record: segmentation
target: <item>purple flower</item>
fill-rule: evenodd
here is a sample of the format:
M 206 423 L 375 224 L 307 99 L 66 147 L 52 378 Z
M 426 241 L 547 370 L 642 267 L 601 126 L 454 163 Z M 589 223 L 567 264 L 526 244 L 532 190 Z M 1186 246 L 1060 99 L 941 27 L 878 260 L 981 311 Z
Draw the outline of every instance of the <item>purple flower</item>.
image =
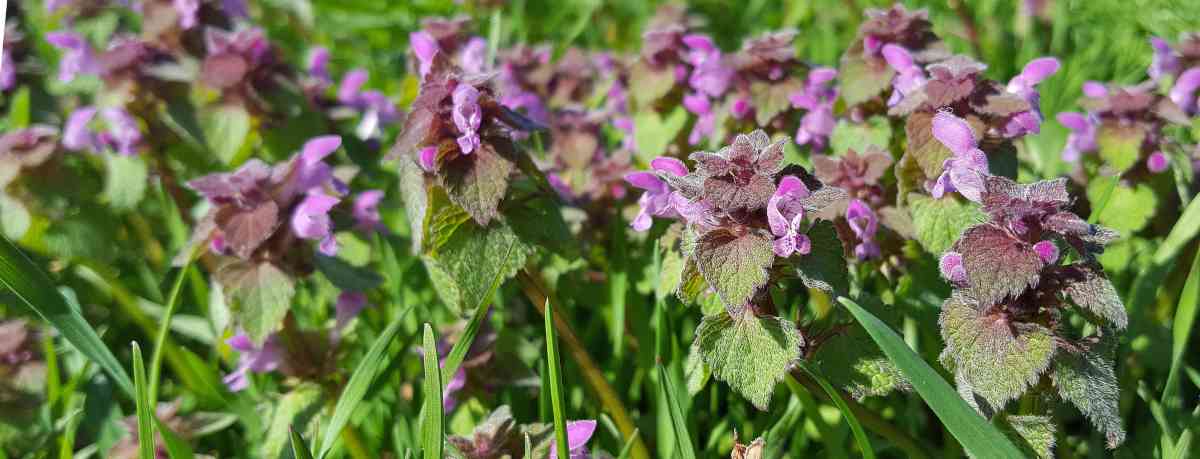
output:
M 295 171 L 289 176 L 289 180 L 285 185 L 281 197 L 289 199 L 295 195 L 308 192 L 329 182 L 332 178 L 332 170 L 329 165 L 324 163 L 323 159 L 338 149 L 341 143 L 341 137 L 334 135 L 314 137 L 306 142 L 298 156 L 292 159 L 295 163 Z
M 1169 96 L 1171 100 L 1185 112 L 1190 115 L 1194 115 L 1198 113 L 1196 89 L 1200 89 L 1200 66 L 1189 69 L 1179 76 L 1171 90 Z
M 686 109 L 699 117 L 690 134 L 688 140 L 690 145 L 695 145 L 699 143 L 701 139 L 712 134 L 715 127 L 715 116 L 711 109 L 711 104 L 707 96 L 701 93 L 692 93 L 684 96 L 683 100 L 683 104 Z
M 837 71 L 831 68 L 814 68 L 808 75 L 805 89 L 790 96 L 790 101 L 794 107 L 804 108 L 808 111 L 802 119 L 796 135 L 796 143 L 802 145 L 812 143 L 815 150 L 822 150 L 827 146 L 828 140 L 837 122 L 833 116 L 833 105 L 838 94 L 831 83 L 837 75 Z
M 330 53 L 328 49 L 324 47 L 317 47 L 312 50 L 308 57 L 306 66 L 308 74 L 319 83 L 322 89 L 332 84 L 332 79 L 328 69 L 328 63 L 330 59 Z
M 737 119 L 743 119 L 750 111 L 752 107 L 749 98 L 745 96 L 738 96 L 734 101 L 730 107 L 731 114 Z
M 453 104 L 452 114 L 455 125 L 462 135 L 456 139 L 463 154 L 469 154 L 482 145 L 478 132 L 483 114 L 478 104 L 479 93 L 476 88 L 468 84 L 460 84 L 455 89 L 452 96 Z
M 118 108 L 107 108 L 102 110 L 101 114 L 108 126 L 108 131 L 101 134 L 101 138 L 107 146 L 124 155 L 133 155 L 137 153 L 136 148 L 143 138 L 136 122 L 125 110 Z
M 967 275 L 963 263 L 963 257 L 959 252 L 948 251 L 944 253 L 939 262 L 939 269 L 942 277 L 954 284 L 965 284 L 967 280 Z
M 1078 161 L 1083 153 L 1094 151 L 1097 147 L 1096 138 L 1096 126 L 1088 116 L 1074 112 L 1061 112 L 1056 116 L 1059 122 L 1072 131 L 1068 138 L 1062 154 L 1062 160 L 1069 162 Z
M 1150 42 L 1154 50 L 1153 60 L 1147 71 L 1148 76 L 1154 81 L 1159 81 L 1163 76 L 1173 74 L 1179 71 L 1180 61 L 1168 42 L 1158 37 L 1151 37 Z
M 222 8 L 229 17 L 233 19 L 248 19 L 249 15 L 248 8 L 245 0 L 222 0 Z
M 630 225 L 639 232 L 648 230 L 652 224 L 652 217 L 672 218 L 678 215 L 672 204 L 672 191 L 665 181 L 659 177 L 656 173 L 670 174 L 677 177 L 682 177 L 687 175 L 689 171 L 682 161 L 668 157 L 659 157 L 651 161 L 651 167 L 656 172 L 636 172 L 625 175 L 625 180 L 630 184 L 645 191 L 638 201 L 640 212 Z
M 190 29 L 197 24 L 197 16 L 200 6 L 200 0 L 172 0 L 172 4 L 179 18 L 180 27 L 185 30 Z
M 63 129 L 62 143 L 66 149 L 76 151 L 85 150 L 94 151 L 99 150 L 99 142 L 97 136 L 91 132 L 89 125 L 97 112 L 96 108 L 89 106 L 84 106 L 77 109 L 69 115 Z
M 1043 119 L 1040 110 L 1040 95 L 1036 89 L 1037 84 L 1058 71 L 1060 64 L 1057 59 L 1050 57 L 1045 57 L 1032 60 L 1025 66 L 1020 74 L 1011 79 L 1006 88 L 1008 92 L 1024 98 L 1033 109 L 1013 115 L 1006 124 L 1003 134 L 1010 139 L 1032 133 L 1038 133 Z
M 354 69 L 343 76 L 338 89 L 337 96 L 339 102 L 343 104 L 352 106 L 358 103 L 361 88 L 369 78 L 368 72 L 364 69 Z
M 481 73 L 487 68 L 487 56 L 488 44 L 485 39 L 478 37 L 472 37 L 463 47 L 459 53 L 459 60 L 460 66 L 466 73 L 471 74 Z
M 1149 170 L 1154 173 L 1160 173 L 1166 170 L 1170 165 L 1167 156 L 1161 151 L 1156 151 L 1147 158 L 1146 164 L 1148 169 Z
M 359 292 L 342 292 L 338 297 L 335 307 L 335 333 L 341 330 L 368 305 L 366 294 Z
M 381 223 L 378 205 L 384 196 L 383 190 L 368 190 L 360 193 L 354 201 L 352 212 L 357 228 L 364 231 L 383 231 L 385 228 Z
M 860 261 L 880 257 L 880 251 L 878 244 L 873 240 L 878 228 L 878 219 L 874 211 L 864 202 L 858 199 L 853 199 L 848 206 L 846 213 L 846 219 L 851 229 L 861 242 L 855 248 L 855 255 Z
M 248 372 L 262 373 L 277 370 L 283 358 L 283 348 L 276 334 L 269 335 L 261 347 L 255 346 L 248 336 L 243 333 L 239 333 L 225 341 L 228 345 L 241 353 L 237 369 L 223 378 L 224 384 L 233 392 L 241 391 L 249 385 Z
M 799 231 L 805 215 L 802 200 L 810 195 L 808 188 L 799 178 L 790 175 L 782 178 L 776 190 L 768 202 L 767 209 L 768 223 L 773 235 L 777 237 L 773 244 L 775 255 L 787 258 L 796 252 L 802 255 L 808 254 L 811 250 L 811 242 L 807 235 Z
M 321 253 L 330 256 L 336 255 L 337 249 L 336 241 L 333 237 L 329 212 L 340 200 L 334 197 L 326 195 L 320 192 L 314 192 L 307 195 L 294 212 L 291 221 L 293 232 L 302 239 L 322 240 L 319 246 Z
M 586 459 L 591 457 L 586 448 L 586 444 L 593 435 L 597 425 L 596 421 L 592 420 L 582 420 L 578 421 L 568 421 L 566 427 L 567 445 L 569 449 L 569 459 Z M 557 441 L 552 441 L 548 458 L 553 458 L 557 457 Z
M 695 34 L 684 36 L 682 40 L 689 48 L 688 61 L 694 67 L 687 83 L 694 89 L 711 97 L 719 97 L 725 93 L 729 86 L 735 73 L 732 67 L 723 61 L 721 51 L 714 45 L 709 37 Z
M 434 172 L 436 169 L 436 158 L 438 150 L 437 147 L 430 146 L 421 149 L 418 155 L 419 165 L 427 172 Z
M 137 123 L 127 112 L 119 108 L 107 108 L 100 110 L 90 106 L 85 106 L 77 109 L 69 116 L 63 130 L 63 146 L 70 150 L 77 151 L 86 150 L 96 154 L 108 148 L 123 155 L 132 155 L 137 153 L 137 148 L 142 139 Z M 91 124 L 98 112 L 107 124 L 107 131 L 97 131 Z
M 1041 260 L 1046 264 L 1053 264 L 1058 260 L 1059 254 L 1059 249 L 1052 241 L 1044 240 L 1034 244 L 1033 248 Z
M 893 80 L 893 92 L 888 102 L 889 107 L 897 104 L 906 96 L 920 89 L 927 81 L 924 72 L 920 66 L 916 64 L 908 50 L 901 46 L 893 44 L 885 44 L 881 52 L 888 65 L 894 69 L 897 73 Z
M 64 83 L 72 81 L 77 76 L 81 74 L 97 74 L 99 70 L 99 65 L 90 46 L 82 36 L 73 32 L 52 32 L 45 35 L 47 41 L 63 52 L 59 65 L 59 80 Z
M 418 31 L 410 34 L 410 46 L 419 63 L 419 73 L 422 79 L 428 74 L 432 67 L 434 59 L 440 49 L 435 38 L 427 32 L 423 31 Z
M 967 122 L 947 111 L 940 111 L 932 119 L 932 131 L 934 136 L 954 154 L 943 163 L 944 170 L 930 191 L 933 197 L 940 198 L 947 192 L 957 191 L 971 201 L 981 202 L 984 185 L 984 177 L 988 172 L 987 158 L 984 152 L 978 148 L 975 133 Z
M 16 72 L 14 66 L 15 65 L 10 51 L 1 53 L 0 58 L 0 90 L 8 90 L 15 86 L 16 80 Z
M 801 123 L 797 131 L 795 140 L 798 145 L 812 144 L 814 149 L 818 151 L 824 150 L 827 146 L 828 140 L 836 125 L 836 121 L 833 115 L 832 106 L 823 104 L 817 108 L 806 113 L 802 118 Z
M 1085 81 L 1082 86 L 1082 92 L 1086 97 L 1096 99 L 1102 99 L 1108 97 L 1108 88 L 1102 83 L 1094 81 Z

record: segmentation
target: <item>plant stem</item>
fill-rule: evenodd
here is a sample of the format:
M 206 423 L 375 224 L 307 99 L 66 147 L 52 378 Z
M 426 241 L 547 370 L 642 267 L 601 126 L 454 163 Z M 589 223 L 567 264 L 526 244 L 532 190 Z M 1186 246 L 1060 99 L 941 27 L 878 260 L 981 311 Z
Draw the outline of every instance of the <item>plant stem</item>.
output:
M 181 268 L 178 274 L 167 299 L 166 308 L 160 321 L 160 325 L 155 340 L 155 346 L 152 353 L 149 373 L 149 398 L 151 406 L 157 406 L 161 368 L 164 349 L 169 332 L 170 323 L 178 303 L 184 280 L 190 267 L 190 261 Z
M 927 458 L 931 457 L 930 453 L 915 439 L 908 434 L 899 429 L 873 411 L 863 406 L 843 391 L 841 395 L 847 405 L 863 426 L 887 440 L 903 451 L 908 458 Z M 829 401 L 829 397 L 816 381 L 812 380 L 809 376 L 802 371 L 790 371 L 790 376 L 806 388 L 812 394 L 822 400 Z
M 580 367 L 587 383 L 599 398 L 603 408 L 612 418 L 624 438 L 636 438 L 631 457 L 637 459 L 650 459 L 649 451 L 640 436 L 634 437 L 635 426 L 615 391 L 605 378 L 602 372 L 579 341 L 569 324 L 560 312 L 553 315 L 553 324 L 560 341 L 570 353 L 573 359 Z M 518 273 L 517 277 L 525 295 L 541 314 L 545 314 L 544 306 L 547 301 L 552 302 L 556 311 L 562 311 L 561 303 L 553 292 L 544 284 L 539 275 L 527 268 Z

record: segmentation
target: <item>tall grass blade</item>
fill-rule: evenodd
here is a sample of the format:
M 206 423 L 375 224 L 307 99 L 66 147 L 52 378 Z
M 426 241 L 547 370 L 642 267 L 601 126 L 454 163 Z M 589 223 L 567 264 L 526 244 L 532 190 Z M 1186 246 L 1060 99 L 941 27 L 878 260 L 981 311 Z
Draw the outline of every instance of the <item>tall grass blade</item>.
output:
M 389 346 L 399 332 L 406 314 L 401 312 L 376 339 L 352 374 L 347 384 L 337 402 L 331 419 L 319 441 L 317 458 L 324 458 L 332 448 L 338 435 L 348 422 L 355 409 L 360 403 L 382 367 L 387 364 L 388 360 L 385 355 Z
M 1184 355 L 1196 319 L 1198 304 L 1200 304 L 1200 251 L 1198 251 L 1193 261 L 1191 269 L 1180 295 L 1174 318 L 1173 329 L 1172 357 L 1170 370 L 1162 397 L 1163 404 L 1168 405 L 1168 399 L 1173 397 L 1178 392 L 1179 380 Z
M 950 433 L 955 437 L 969 454 L 977 458 L 1023 458 L 1022 454 L 1004 435 L 966 404 L 954 389 L 923 360 L 904 343 L 903 339 L 878 318 L 848 298 L 839 296 L 839 300 L 865 329 L 885 354 L 909 380 L 916 391 L 927 403 Z
M 166 341 L 170 328 L 171 321 L 177 306 L 184 282 L 192 261 L 190 256 L 178 273 L 168 296 L 165 308 L 155 340 L 155 347 L 152 353 L 150 366 L 149 381 L 150 386 L 149 391 L 151 405 L 156 405 L 162 364 Z
M 136 413 L 138 431 L 139 459 L 155 459 L 156 455 L 154 441 L 154 409 L 150 404 L 143 357 L 139 345 L 133 341 L 132 348 Z
M 637 440 L 640 433 L 640 429 L 635 429 L 626 441 L 619 454 L 617 459 L 628 459 Z
M 566 421 L 564 413 L 564 408 L 562 384 L 560 372 L 561 369 L 557 346 L 557 340 L 553 324 L 553 307 L 550 301 L 546 299 L 544 319 L 547 357 L 547 376 L 549 380 L 555 437 L 557 459 L 568 459 L 569 449 L 566 431 Z
M 866 459 L 875 459 L 875 454 L 866 434 L 857 418 L 846 403 L 839 392 L 822 376 L 806 366 L 802 365 L 799 367 L 808 374 L 812 379 L 818 383 L 837 407 L 848 424 L 855 439 L 862 453 L 862 457 Z
M 427 459 L 439 459 L 443 457 L 443 442 L 444 416 L 442 394 L 441 371 L 438 360 L 435 334 L 430 324 L 426 323 L 424 327 L 423 341 L 425 378 L 423 383 L 424 397 L 424 404 L 421 431 L 423 457 Z
M 656 364 L 660 384 L 664 392 L 669 416 L 678 454 L 683 459 L 695 459 L 695 452 L 686 424 L 684 413 L 679 403 L 679 397 L 675 390 L 676 387 L 665 368 L 660 362 Z
M 134 397 L 133 383 L 116 358 L 100 339 L 94 329 L 88 324 L 79 311 L 68 306 L 52 281 L 9 240 L 0 235 L 0 279 L 0 285 L 11 291 L 35 313 L 54 327 L 85 356 L 103 369 L 128 396 Z
M 313 459 L 313 455 L 307 446 L 302 436 L 293 428 L 289 428 L 291 446 L 293 453 L 293 457 L 296 459 Z

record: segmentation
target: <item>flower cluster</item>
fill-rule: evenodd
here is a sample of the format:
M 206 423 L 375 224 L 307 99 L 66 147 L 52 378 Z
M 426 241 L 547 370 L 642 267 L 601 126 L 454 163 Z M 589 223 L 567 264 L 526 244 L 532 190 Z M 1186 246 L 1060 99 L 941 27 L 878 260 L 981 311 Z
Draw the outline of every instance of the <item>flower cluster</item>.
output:
M 946 58 L 950 55 L 945 46 L 933 32 L 926 10 L 910 11 L 898 4 L 887 10 L 870 9 L 866 11 L 866 21 L 859 27 L 857 37 L 842 56 L 840 62 L 842 81 L 843 97 L 848 106 L 856 107 L 858 117 L 864 117 L 877 111 L 883 96 L 889 87 L 904 88 L 901 93 L 920 83 L 925 77 L 917 74 L 920 66 Z M 905 51 L 900 56 L 895 50 Z
M 987 416 L 1001 412 L 1007 403 L 1030 390 L 1042 390 L 1038 382 L 1045 376 L 1062 399 L 1075 405 L 1107 436 L 1110 448 L 1122 443 L 1124 436 L 1117 408 L 1111 348 L 1116 333 L 1127 326 L 1127 315 L 1119 296 L 1095 258 L 1104 245 L 1116 239 L 1116 232 L 1088 223 L 1067 209 L 1071 203 L 1064 178 L 1024 185 L 999 176 L 983 176 L 979 197 L 989 220 L 969 228 L 939 262 L 942 274 L 955 288 L 941 309 L 940 325 L 946 345 L 941 361 L 954 372 L 961 394 Z M 1073 306 L 1097 329 L 1092 335 L 1080 337 L 1063 316 Z M 1074 256 L 1064 255 L 1070 249 Z
M 1200 36 L 1193 34 L 1184 37 L 1177 49 L 1161 38 L 1155 37 L 1150 40 L 1154 51 L 1154 59 L 1147 71 L 1150 80 L 1131 86 L 1109 85 L 1093 81 L 1085 82 L 1082 88 L 1084 97 L 1080 103 L 1087 113 L 1062 112 L 1057 115 L 1057 120 L 1071 131 L 1061 156 L 1064 161 L 1080 163 L 1086 153 L 1095 153 L 1103 163 L 1116 171 L 1133 169 L 1135 178 L 1143 171 L 1152 174 L 1160 173 L 1170 168 L 1169 150 L 1185 151 L 1195 147 L 1178 146 L 1163 130 L 1171 125 L 1188 126 L 1200 113 L 1200 106 L 1197 102 L 1200 95 Z M 1170 88 L 1163 95 L 1158 89 L 1169 84 Z

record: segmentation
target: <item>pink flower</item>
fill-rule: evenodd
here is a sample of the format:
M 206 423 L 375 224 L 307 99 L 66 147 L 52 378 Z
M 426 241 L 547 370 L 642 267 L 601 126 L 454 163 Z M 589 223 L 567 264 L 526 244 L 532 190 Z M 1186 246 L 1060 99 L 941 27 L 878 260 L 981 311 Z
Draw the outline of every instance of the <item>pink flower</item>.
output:
M 593 435 L 597 424 L 595 420 L 582 420 L 578 421 L 568 421 L 566 427 L 567 445 L 569 449 L 569 459 L 586 459 L 590 457 L 586 448 L 586 444 Z M 552 440 L 548 458 L 557 458 L 557 442 Z
M 482 145 L 478 132 L 482 117 L 482 112 L 478 104 L 479 93 L 477 89 L 468 84 L 459 84 L 455 89 L 452 95 L 453 105 L 452 114 L 455 125 L 462 135 L 456 139 L 463 154 L 469 154 Z
M 811 242 L 807 235 L 799 231 L 805 215 L 802 200 L 810 195 L 808 188 L 798 177 L 788 175 L 782 178 L 775 192 L 768 202 L 767 209 L 768 223 L 773 235 L 777 237 L 773 244 L 775 255 L 782 257 L 788 257 L 795 253 L 803 255 L 808 254 L 811 250 Z
M 383 231 L 385 228 L 381 223 L 378 207 L 379 202 L 383 199 L 384 195 L 383 191 L 379 190 L 368 190 L 360 193 L 355 200 L 353 205 L 352 214 L 356 222 L 356 227 L 361 230 L 366 231 Z
M 307 61 L 306 68 L 310 77 L 317 81 L 322 90 L 332 84 L 332 79 L 328 68 L 328 64 L 330 57 L 330 53 L 328 49 L 324 47 L 317 47 L 312 50 L 309 55 Z
M 1168 169 L 1170 165 L 1167 156 L 1161 151 L 1156 151 L 1147 158 L 1146 164 L 1148 169 L 1149 170 L 1154 173 L 1160 173 Z
M 329 212 L 340 200 L 334 197 L 326 195 L 320 192 L 314 192 L 307 195 L 294 212 L 291 221 L 293 231 L 299 237 L 303 239 L 321 240 L 319 250 L 324 254 L 330 256 L 336 255 L 337 249 L 336 241 L 333 237 Z
M 1052 241 L 1044 240 L 1034 244 L 1033 248 L 1043 262 L 1047 264 L 1053 264 L 1058 260 L 1059 254 L 1059 249 Z
M 1194 115 L 1199 112 L 1197 104 L 1197 90 L 1200 89 L 1200 66 L 1189 69 L 1179 76 L 1171 90 L 1169 96 L 1171 100 L 1185 112 L 1190 115 Z
M 241 353 L 237 369 L 224 377 L 223 381 L 231 392 L 239 392 L 249 385 L 248 372 L 262 373 L 277 370 L 283 358 L 283 348 L 277 336 L 273 334 L 267 337 L 262 346 L 255 346 L 248 336 L 243 333 L 239 333 L 225 341 L 228 345 Z
M 463 47 L 459 54 L 459 62 L 463 70 L 469 74 L 481 73 L 486 69 L 487 63 L 487 56 L 488 46 L 487 41 L 479 37 L 472 37 Z
M 1091 152 L 1097 149 L 1096 138 L 1096 125 L 1088 116 L 1074 112 L 1061 112 L 1056 116 L 1059 122 L 1072 131 L 1068 138 L 1062 154 L 1062 160 L 1069 162 L 1078 161 L 1083 153 Z
M 180 27 L 185 30 L 190 29 L 197 24 L 197 16 L 200 6 L 200 0 L 172 0 L 172 4 L 178 15 Z
M 855 248 L 855 255 L 860 261 L 880 257 L 880 251 L 878 244 L 874 242 L 874 237 L 878 230 L 878 219 L 874 211 L 864 202 L 858 199 L 853 199 L 848 206 L 846 213 L 846 219 L 851 229 L 861 242 Z
M 419 63 L 419 73 L 422 79 L 428 74 L 431 69 L 435 57 L 440 50 L 437 41 L 428 32 L 422 31 L 418 31 L 410 34 L 410 46 Z
M 335 332 L 341 330 L 368 305 L 366 294 L 359 292 L 342 292 L 338 297 L 335 307 Z
M 965 284 L 967 280 L 967 275 L 963 263 L 962 255 L 959 252 L 947 251 L 942 256 L 939 263 L 939 269 L 942 277 L 955 284 Z
M 1173 74 L 1179 71 L 1179 60 L 1169 43 L 1158 37 L 1151 37 L 1150 42 L 1154 50 L 1153 60 L 1147 71 L 1148 76 L 1155 81 L 1159 81 L 1163 76 Z
M 1037 84 L 1058 71 L 1060 64 L 1057 59 L 1050 57 L 1042 57 L 1029 62 L 1019 75 L 1015 76 L 1008 84 L 1006 88 L 1007 92 L 1017 95 L 1025 99 L 1033 109 L 1013 115 L 1004 128 L 1004 135 L 1010 139 L 1032 133 L 1039 133 L 1042 117 L 1040 110 L 1040 95 L 1036 88 Z
M 59 62 L 59 80 L 64 83 L 72 81 L 80 74 L 98 74 L 100 67 L 95 57 L 91 47 L 81 35 L 73 32 L 52 32 L 45 35 L 46 40 L 51 44 L 64 52 Z
M 981 202 L 984 189 L 984 177 L 989 173 L 986 154 L 978 148 L 975 134 L 971 127 L 965 120 L 954 115 L 947 111 L 940 111 L 934 117 L 932 123 L 933 135 L 955 155 L 946 160 L 943 165 L 944 171 L 930 191 L 933 197 L 940 198 L 947 192 L 957 191 L 971 201 Z
M 921 88 L 927 81 L 924 72 L 920 66 L 916 64 L 908 50 L 901 46 L 893 44 L 885 44 L 881 52 L 888 65 L 894 69 L 897 73 L 893 80 L 893 92 L 888 102 L 889 107 L 899 103 L 905 97 Z
M 668 157 L 659 157 L 651 161 L 651 167 L 656 172 L 636 172 L 625 175 L 625 180 L 632 185 L 645 191 L 638 201 L 640 208 L 639 214 L 630 225 L 637 231 L 647 231 L 652 224 L 652 217 L 672 218 L 678 215 L 672 204 L 672 191 L 665 181 L 659 177 L 656 173 L 670 174 L 679 177 L 686 176 L 689 171 L 682 161 Z

